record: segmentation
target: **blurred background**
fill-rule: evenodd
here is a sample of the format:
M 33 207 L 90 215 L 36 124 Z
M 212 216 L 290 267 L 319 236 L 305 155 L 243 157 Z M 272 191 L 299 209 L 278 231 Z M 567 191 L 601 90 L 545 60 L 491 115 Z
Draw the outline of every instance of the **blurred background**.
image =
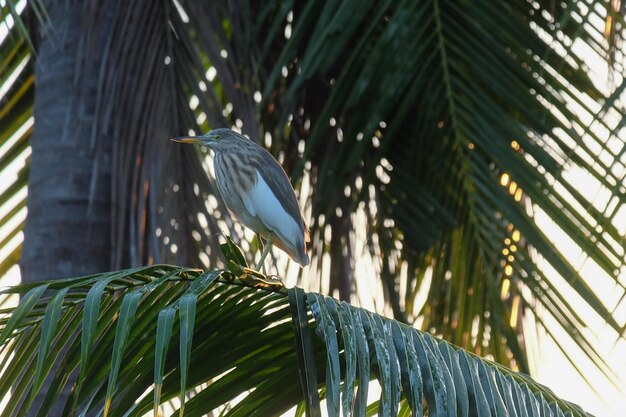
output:
M 255 238 L 230 217 L 214 187 L 209 150 L 171 144 L 169 138 L 228 126 L 268 148 L 290 174 L 312 233 L 311 266 L 301 269 L 276 250 L 271 270 L 287 283 L 334 296 L 411 324 L 473 352 L 531 375 L 563 397 L 598 415 L 617 415 L 624 407 L 626 292 L 626 137 L 623 28 L 626 3 L 619 1 L 476 1 L 472 2 L 408 1 L 113 1 L 0 1 L 0 284 L 60 278 L 156 263 L 212 268 L 223 266 L 218 244 L 230 234 L 252 261 L 259 248 Z

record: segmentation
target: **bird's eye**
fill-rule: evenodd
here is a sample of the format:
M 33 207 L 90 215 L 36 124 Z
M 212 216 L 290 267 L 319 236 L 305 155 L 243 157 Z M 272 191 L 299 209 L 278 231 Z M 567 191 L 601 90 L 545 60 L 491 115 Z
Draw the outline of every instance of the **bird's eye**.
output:
M 222 137 L 220 135 L 216 135 L 215 138 L 217 140 L 218 140 Z

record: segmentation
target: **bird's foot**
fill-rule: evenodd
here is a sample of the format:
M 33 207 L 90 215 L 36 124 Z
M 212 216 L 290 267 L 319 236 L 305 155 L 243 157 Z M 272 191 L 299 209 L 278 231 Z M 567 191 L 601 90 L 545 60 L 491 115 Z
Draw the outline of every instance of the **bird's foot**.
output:
M 284 288 L 284 284 L 277 276 L 273 275 L 269 275 L 267 276 L 259 272 L 249 268 L 243 267 L 243 274 L 239 278 L 241 281 L 255 288 L 260 288 L 276 290 L 279 289 Z

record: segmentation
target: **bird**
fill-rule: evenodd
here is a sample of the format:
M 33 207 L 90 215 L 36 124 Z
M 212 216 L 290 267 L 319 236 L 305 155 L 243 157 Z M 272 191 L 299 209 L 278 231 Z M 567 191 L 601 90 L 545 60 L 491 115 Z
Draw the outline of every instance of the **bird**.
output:
M 290 180 L 279 162 L 265 149 L 243 135 L 227 128 L 216 128 L 201 136 L 184 136 L 170 139 L 175 142 L 189 144 L 203 144 L 214 152 L 213 160 L 216 184 L 223 201 L 231 213 L 244 225 L 262 237 L 266 242 L 256 269 L 260 270 L 272 246 L 275 245 L 288 254 L 288 256 L 303 267 L 309 264 L 306 244 L 310 241 L 309 230 L 306 225 Z

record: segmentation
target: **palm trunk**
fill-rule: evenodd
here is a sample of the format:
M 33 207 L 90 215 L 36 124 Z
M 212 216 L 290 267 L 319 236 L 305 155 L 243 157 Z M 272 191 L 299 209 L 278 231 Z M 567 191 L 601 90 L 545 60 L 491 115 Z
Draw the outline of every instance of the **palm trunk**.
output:
M 28 212 L 24 234 L 24 244 L 21 265 L 23 282 L 88 274 L 109 269 L 111 256 L 110 232 L 111 224 L 110 208 L 111 204 L 110 173 L 111 155 L 110 142 L 98 141 L 98 147 L 93 144 L 92 135 L 99 62 L 84 62 L 80 54 L 85 42 L 91 42 L 91 48 L 104 48 L 101 33 L 110 28 L 110 16 L 103 12 L 98 18 L 97 25 L 92 26 L 84 20 L 83 2 L 50 0 L 44 3 L 50 18 L 50 25 L 43 32 L 36 63 L 35 129 L 31 139 L 32 155 L 27 204 Z

